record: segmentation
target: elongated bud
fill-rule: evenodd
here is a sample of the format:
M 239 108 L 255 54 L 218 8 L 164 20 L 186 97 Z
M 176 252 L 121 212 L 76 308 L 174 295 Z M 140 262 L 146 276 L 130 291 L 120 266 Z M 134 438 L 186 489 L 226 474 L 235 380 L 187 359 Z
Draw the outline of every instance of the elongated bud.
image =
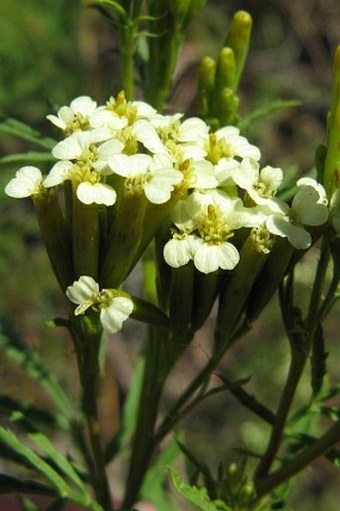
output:
M 214 106 L 213 105 L 215 89 L 216 63 L 213 59 L 207 56 L 202 59 L 200 65 L 199 71 L 198 90 L 198 95 L 199 111 L 201 116 L 207 118 L 213 115 Z
M 50 188 L 44 193 L 32 197 L 41 233 L 51 265 L 61 288 L 65 292 L 66 288 L 74 281 L 75 275 L 72 260 L 72 245 L 70 229 L 61 211 L 57 192 L 56 188 Z
M 216 92 L 218 95 L 220 91 L 226 88 L 230 89 L 233 91 L 235 90 L 236 76 L 236 64 L 235 55 L 233 49 L 228 47 L 224 47 L 221 51 L 217 62 L 216 77 Z
M 247 56 L 248 52 L 252 26 L 252 18 L 246 11 L 237 11 L 234 16 L 227 36 L 225 46 L 232 48 L 235 56 L 235 62 L 236 66 L 235 73 L 235 91 L 238 86 Z
M 251 323 L 257 318 L 272 297 L 276 291 L 286 272 L 290 261 L 295 249 L 285 238 L 277 238 L 274 246 L 261 272 L 256 281 L 247 301 L 246 314 L 247 320 Z
M 261 270 L 267 258 L 272 245 L 272 240 L 269 234 L 266 230 L 261 230 L 253 229 L 242 247 L 240 254 L 240 261 L 228 278 L 225 285 L 222 289 L 219 298 L 219 305 L 217 322 L 215 334 L 216 336 L 216 350 L 223 349 L 223 345 L 228 342 L 229 336 L 233 329 L 237 324 L 245 307 L 247 299 L 257 276 Z
M 217 108 L 218 108 L 220 124 L 223 126 L 232 124 L 236 124 L 238 117 L 237 111 L 239 103 L 239 99 L 231 89 L 225 88 L 218 94 L 217 99 Z

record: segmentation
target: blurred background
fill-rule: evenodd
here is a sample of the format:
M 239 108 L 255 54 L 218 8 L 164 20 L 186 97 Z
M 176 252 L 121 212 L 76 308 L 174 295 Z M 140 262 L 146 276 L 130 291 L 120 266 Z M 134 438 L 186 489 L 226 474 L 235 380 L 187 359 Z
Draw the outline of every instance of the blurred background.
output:
M 295 172 L 301 175 L 313 169 L 315 148 L 325 141 L 326 120 L 330 99 L 332 55 L 340 39 L 340 3 L 336 0 L 303 0 L 288 2 L 281 0 L 209 0 L 204 13 L 191 26 L 174 81 L 174 89 L 168 104 L 169 111 L 195 112 L 195 82 L 199 59 L 206 54 L 216 58 L 224 41 L 231 16 L 238 9 L 248 10 L 254 20 L 252 43 L 241 86 L 241 114 L 279 99 L 298 99 L 302 106 L 277 113 L 256 124 L 247 134 L 250 140 L 260 146 L 264 163 L 282 167 L 287 174 Z M 14 10 L 12 0 L 1 0 L 0 12 L 0 118 L 14 117 L 51 136 L 58 135 L 45 116 L 80 95 L 90 95 L 100 103 L 119 92 L 119 59 L 115 34 L 103 16 L 80 0 L 28 0 L 17 2 Z M 36 221 L 29 201 L 15 201 L 4 195 L 3 188 L 19 167 L 0 163 L 0 315 L 28 343 L 36 348 L 62 383 L 76 395 L 74 358 L 69 340 L 62 331 L 46 329 L 46 320 L 65 314 L 65 302 L 58 289 L 41 243 Z M 216 474 L 218 464 L 243 459 L 235 447 L 258 451 L 265 446 L 268 432 L 258 420 L 240 406 L 234 398 L 227 394 L 208 400 L 186 419 L 187 443 L 197 457 L 205 460 Z M 223 369 L 229 378 L 251 377 L 246 389 L 254 393 L 269 407 L 274 407 L 285 377 L 288 349 L 275 300 L 260 321 L 223 364 Z M 320 460 L 292 483 L 291 507 L 297 511 L 338 511 L 340 493 L 340 474 L 327 460 Z M 109 364 L 118 379 L 120 391 L 124 395 L 131 377 L 135 357 L 141 346 L 144 331 L 131 322 L 120 335 L 112 339 Z M 168 385 L 166 401 L 170 402 L 206 359 L 212 319 L 199 334 Z M 0 383 L 1 391 L 49 405 L 48 398 L 0 353 Z M 337 383 L 340 353 L 336 310 L 326 328 L 330 380 Z M 316 247 L 300 265 L 298 297 L 302 307 L 313 275 L 313 264 L 318 251 Z M 24 152 L 33 146 L 1 131 L 0 156 Z M 110 381 L 104 395 L 103 415 L 109 436 L 115 425 L 110 418 Z M 309 395 L 308 373 L 297 398 L 297 405 L 305 403 Z M 138 294 L 141 285 L 138 272 L 130 284 Z M 5 420 L 0 408 L 0 422 Z

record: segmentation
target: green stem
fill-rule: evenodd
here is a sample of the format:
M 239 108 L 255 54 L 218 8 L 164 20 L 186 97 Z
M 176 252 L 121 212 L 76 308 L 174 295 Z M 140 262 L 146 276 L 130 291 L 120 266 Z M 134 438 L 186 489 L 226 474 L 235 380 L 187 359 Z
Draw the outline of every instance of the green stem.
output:
M 139 492 L 157 446 L 158 442 L 154 434 L 155 425 L 158 414 L 159 403 L 165 381 L 171 369 L 188 344 L 189 339 L 176 339 L 169 335 L 169 331 L 163 328 L 150 327 L 150 333 L 148 343 L 146 347 L 144 376 L 139 404 L 139 409 L 133 442 L 125 495 L 123 505 L 123 509 L 130 509 L 138 499 Z
M 307 447 L 293 459 L 271 474 L 255 482 L 257 498 L 260 498 L 269 493 L 277 487 L 308 466 L 319 457 L 331 449 L 340 439 L 340 421 L 337 421 L 323 436 Z
M 100 427 L 98 409 L 98 396 L 100 381 L 99 352 L 102 332 L 100 326 L 93 321 L 92 318 L 72 316 L 70 320 L 70 329 L 73 339 L 77 356 L 79 375 L 83 393 L 83 409 L 87 424 L 89 448 L 87 454 L 90 458 L 89 469 L 92 483 L 98 503 L 102 506 L 105 511 L 112 511 L 112 500 L 105 468 L 105 463 L 104 454 L 101 442 Z
M 135 30 L 135 20 L 129 19 L 125 20 L 121 31 L 121 49 L 122 71 L 122 84 L 126 100 L 131 102 L 134 98 L 134 56 L 136 49 L 136 45 L 135 41 L 136 37 Z
M 266 477 L 274 461 L 280 446 L 283 435 L 285 425 L 296 390 L 305 366 L 308 355 L 308 351 L 300 344 L 295 344 L 291 343 L 291 361 L 287 378 L 284 389 L 282 393 L 275 419 L 271 433 L 270 439 L 265 453 L 257 468 L 255 478 L 256 481 L 260 481 L 264 477 Z

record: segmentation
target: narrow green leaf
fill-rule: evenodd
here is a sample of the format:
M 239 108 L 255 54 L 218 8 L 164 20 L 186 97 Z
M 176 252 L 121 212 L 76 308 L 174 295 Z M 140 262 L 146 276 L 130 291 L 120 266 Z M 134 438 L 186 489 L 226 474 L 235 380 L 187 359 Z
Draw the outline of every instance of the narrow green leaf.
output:
M 0 440 L 4 442 L 8 447 L 20 455 L 28 461 L 32 467 L 45 476 L 57 490 L 60 496 L 66 497 L 70 491 L 69 486 L 64 481 L 59 474 L 55 471 L 41 458 L 37 454 L 24 444 L 18 440 L 14 433 L 0 426 Z
M 49 481 L 56 490 L 59 496 L 64 499 L 80 505 L 92 511 L 103 511 L 102 507 L 97 503 L 93 501 L 86 489 L 80 493 L 73 491 L 70 487 L 56 471 L 34 451 L 20 441 L 13 432 L 0 426 L 0 442 L 2 442 L 14 452 L 25 459 L 29 464 Z
M 50 163 L 55 162 L 55 158 L 53 156 L 50 152 L 43 152 L 27 151 L 29 152 L 9 155 L 5 156 L 0 159 L 0 164 L 19 164 L 24 163 L 28 165 L 43 163 Z
M 55 146 L 57 142 L 50 138 L 42 136 L 42 134 L 32 128 L 28 125 L 22 122 L 12 118 L 8 118 L 0 123 L 0 133 L 3 133 L 15 136 L 20 138 L 34 143 L 46 149 L 51 150 Z
M 266 117 L 275 112 L 284 109 L 298 106 L 302 103 L 297 100 L 280 100 L 272 103 L 261 108 L 255 110 L 250 114 L 244 117 L 237 123 L 237 127 L 243 132 L 251 126 L 261 119 Z
M 83 483 L 74 469 L 70 462 L 59 452 L 55 448 L 46 436 L 41 433 L 35 433 L 28 436 L 51 458 L 51 459 L 68 478 L 80 489 L 85 492 L 86 491 L 85 487 Z
M 212 501 L 209 497 L 205 488 L 199 488 L 195 486 L 191 486 L 183 482 L 181 477 L 178 472 L 171 468 L 168 468 L 172 481 L 177 491 L 185 498 L 194 504 L 203 511 L 233 511 L 232 509 L 220 500 Z
M 48 486 L 38 482 L 30 480 L 21 480 L 14 476 L 7 474 L 0 473 L 0 494 L 13 493 L 24 493 L 29 494 L 44 495 L 55 496 L 56 494 L 55 490 Z

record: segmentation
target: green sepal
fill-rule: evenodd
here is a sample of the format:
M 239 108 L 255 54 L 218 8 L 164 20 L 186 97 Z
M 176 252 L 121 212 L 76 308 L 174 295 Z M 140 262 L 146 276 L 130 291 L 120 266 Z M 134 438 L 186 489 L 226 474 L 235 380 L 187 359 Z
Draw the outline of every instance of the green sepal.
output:
M 135 308 L 131 315 L 133 319 L 157 326 L 170 327 L 170 321 L 166 314 L 162 310 L 156 306 L 146 301 L 141 299 L 134 296 L 129 295 L 134 304 Z
M 103 288 L 119 288 L 137 263 L 139 259 L 138 255 L 143 234 L 143 229 L 147 204 L 148 201 L 144 195 L 125 193 L 117 209 L 116 214 L 103 250 L 102 265 L 100 276 L 100 283 Z
M 261 272 L 258 276 L 255 282 L 247 301 L 246 312 L 247 319 L 251 324 L 257 318 L 268 303 L 276 291 L 286 272 L 291 259 L 295 251 L 294 247 L 290 244 L 286 238 L 277 238 L 274 246 Z
M 209 316 L 220 289 L 224 277 L 221 271 L 218 270 L 209 274 L 204 274 L 196 270 L 194 280 L 194 288 L 193 293 L 194 299 L 192 311 L 191 324 L 193 333 L 202 327 Z
M 172 273 L 170 297 L 170 318 L 172 326 L 172 329 L 177 335 L 185 337 L 190 330 L 193 302 L 194 268 L 192 262 L 190 262 L 186 265 L 178 268 L 172 268 Z
M 75 280 L 75 276 L 72 259 L 71 238 L 70 230 L 60 207 L 57 188 L 48 188 L 45 193 L 33 196 L 33 201 L 42 238 L 53 270 L 60 286 L 63 291 Z
M 240 261 L 230 274 L 221 290 L 219 297 L 219 302 L 218 315 L 215 332 L 216 349 L 219 350 L 228 340 L 230 335 L 237 324 L 244 310 L 248 296 L 252 288 L 257 275 L 259 274 L 268 256 L 269 250 L 266 246 L 266 241 L 262 244 L 258 237 L 254 229 L 244 243 L 240 252 Z
M 74 188 L 72 203 L 73 207 L 72 224 L 72 238 L 73 260 L 75 271 L 75 278 L 77 279 L 83 275 L 91 276 L 94 280 L 98 279 L 100 233 L 98 205 L 94 203 L 89 205 L 82 202 L 77 197 Z

